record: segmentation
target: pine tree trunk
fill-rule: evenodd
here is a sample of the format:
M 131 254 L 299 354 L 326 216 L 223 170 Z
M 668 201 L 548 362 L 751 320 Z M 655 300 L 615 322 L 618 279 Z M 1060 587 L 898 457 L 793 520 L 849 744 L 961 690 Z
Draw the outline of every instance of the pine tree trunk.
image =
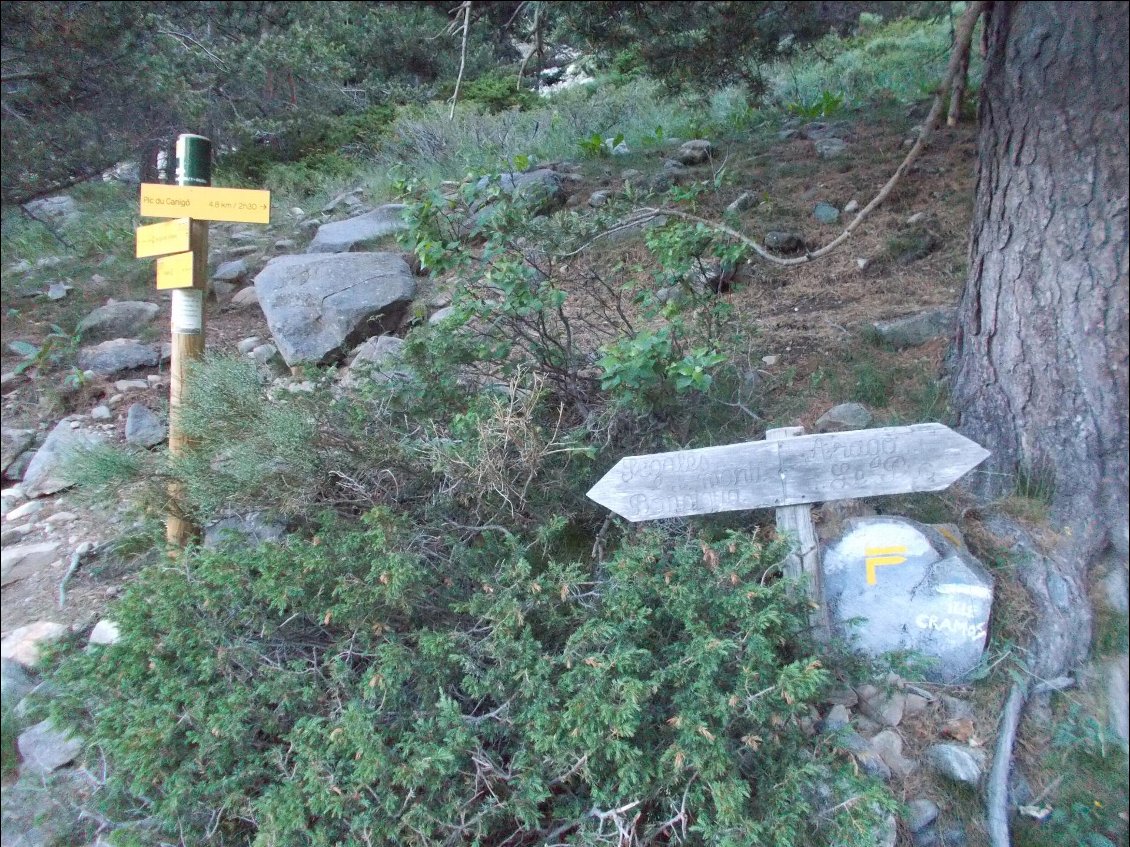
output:
M 1130 229 L 1128 222 L 1128 77 L 1130 73 L 1127 5 L 1120 3 L 1084 2 L 1019 3 L 995 2 L 986 23 L 988 52 L 980 105 L 979 167 L 968 279 L 961 304 L 954 358 L 953 403 L 959 415 L 959 429 L 994 452 L 973 484 L 980 494 L 990 498 L 1013 492 L 1051 495 L 1056 573 L 1041 576 L 1044 597 L 1077 633 L 1062 633 L 1060 654 L 1044 670 L 1079 660 L 1087 649 L 1089 618 L 1085 586 L 1087 565 L 1110 544 L 1124 558 L 1128 548 L 1128 308 Z

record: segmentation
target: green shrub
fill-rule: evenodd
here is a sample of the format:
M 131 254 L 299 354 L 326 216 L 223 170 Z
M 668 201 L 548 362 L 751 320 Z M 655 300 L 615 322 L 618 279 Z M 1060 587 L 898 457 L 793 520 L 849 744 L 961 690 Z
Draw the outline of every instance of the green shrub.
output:
M 469 82 L 460 89 L 460 99 L 481 104 L 491 113 L 496 113 L 513 108 L 527 108 L 538 102 L 537 95 L 527 89 L 518 87 L 516 83 L 516 74 L 510 74 L 494 71 Z
M 831 678 L 801 647 L 806 615 L 784 584 L 763 579 L 784 551 L 741 533 L 711 544 L 654 530 L 640 534 L 602 562 L 558 557 L 569 538 L 567 522 L 547 518 L 539 541 L 529 545 L 504 532 L 475 533 L 471 544 L 421 535 L 411 522 L 377 510 L 356 530 L 326 522 L 312 538 L 248 550 L 188 551 L 176 565 L 145 570 L 112 613 L 123 634 L 118 644 L 68 656 L 52 677 L 62 690 L 54 708 L 59 719 L 74 723 L 111 767 L 103 798 L 114 820 L 147 817 L 165 834 L 193 844 L 295 845 L 569 843 L 597 845 L 618 832 L 648 844 L 680 837 L 694 844 L 864 844 L 880 813 L 881 788 L 855 776 L 851 765 L 826 746 L 812 754 L 801 723 Z

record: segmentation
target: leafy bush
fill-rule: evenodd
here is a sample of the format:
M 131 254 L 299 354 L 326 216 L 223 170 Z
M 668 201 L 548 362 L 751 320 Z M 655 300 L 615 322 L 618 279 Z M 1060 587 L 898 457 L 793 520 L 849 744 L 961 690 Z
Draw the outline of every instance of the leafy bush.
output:
M 811 755 L 801 721 L 829 681 L 828 673 L 799 647 L 806 619 L 784 583 L 764 580 L 784 551 L 741 533 L 712 544 L 655 530 L 640 534 L 605 560 L 591 562 L 567 553 L 573 543 L 567 521 L 550 518 L 531 544 L 499 530 L 476 535 L 470 545 L 421 533 L 408 521 L 375 510 L 355 530 L 325 522 L 312 538 L 248 550 L 188 551 L 177 565 L 145 570 L 113 612 L 123 634 L 118 644 L 69 655 L 53 676 L 63 690 L 54 710 L 81 730 L 111 766 L 102 798 L 113 818 L 150 818 L 164 834 L 195 844 L 534 844 L 561 840 L 592 845 L 620 841 L 774 845 L 865 842 L 878 814 L 880 794 L 830 749 Z
M 491 113 L 496 113 L 513 108 L 527 108 L 538 102 L 537 96 L 529 90 L 516 86 L 516 75 L 494 71 L 471 81 L 460 89 L 460 99 L 481 104 Z

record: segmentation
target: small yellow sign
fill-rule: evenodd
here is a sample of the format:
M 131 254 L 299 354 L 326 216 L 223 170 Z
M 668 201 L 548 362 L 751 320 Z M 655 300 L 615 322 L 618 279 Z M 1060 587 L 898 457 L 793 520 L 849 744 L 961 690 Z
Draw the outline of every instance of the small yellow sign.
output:
M 267 224 L 270 219 L 270 191 L 260 190 L 190 186 L 179 186 L 143 183 L 141 187 L 140 212 L 143 217 L 175 218 L 184 217 L 200 220 Z
M 190 218 L 182 218 L 166 222 L 139 227 L 136 231 L 137 238 L 136 247 L 136 258 L 142 258 L 165 255 L 190 250 Z
M 156 261 L 157 290 L 188 288 L 193 287 L 193 264 L 194 254 L 190 251 L 162 257 Z

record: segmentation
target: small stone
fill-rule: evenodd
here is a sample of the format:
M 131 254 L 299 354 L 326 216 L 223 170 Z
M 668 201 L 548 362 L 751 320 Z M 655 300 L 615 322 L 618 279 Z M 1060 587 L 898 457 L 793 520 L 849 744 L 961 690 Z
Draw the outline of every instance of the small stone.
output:
M 859 708 L 863 714 L 882 725 L 892 727 L 897 726 L 903 717 L 905 705 L 905 695 L 900 692 L 893 692 L 885 694 L 872 685 L 863 685 L 856 689 L 860 699 Z
M 958 719 L 965 718 L 972 719 L 974 716 L 974 709 L 971 703 L 963 699 L 943 694 L 940 699 L 947 718 L 952 719 Z
M 111 409 L 102 403 L 91 410 L 90 416 L 93 420 L 100 421 L 112 420 L 113 416 Z
M 149 374 L 146 379 L 150 388 L 158 388 L 163 386 L 165 381 L 161 375 L 157 374 Z
M 276 240 L 273 245 L 276 250 L 294 250 L 297 246 L 297 242 L 293 239 L 285 238 Z
M 908 225 L 912 225 L 920 223 L 924 221 L 926 217 L 926 212 L 919 212 L 914 214 L 907 218 L 906 222 Z
M 911 774 L 917 767 L 916 763 L 902 755 L 902 738 L 892 730 L 888 729 L 880 732 L 871 739 L 872 750 L 878 754 L 888 766 L 894 776 L 905 778 Z
M 222 519 L 206 527 L 204 533 L 204 546 L 211 549 L 219 546 L 226 540 L 240 539 L 254 547 L 266 542 L 280 542 L 285 536 L 287 527 L 284 522 L 264 512 L 253 512 L 243 516 L 235 516 Z
M 833 690 L 823 698 L 823 702 L 835 705 L 843 705 L 849 708 L 856 706 L 858 702 L 858 696 L 854 690 L 849 688 Z
M 768 231 L 765 235 L 765 246 L 771 250 L 783 253 L 795 253 L 802 252 L 805 248 L 805 244 L 802 238 L 795 233 L 784 231 Z
M 952 780 L 976 787 L 980 782 L 986 757 L 983 750 L 962 745 L 947 743 L 931 745 L 926 752 L 926 760 L 936 772 Z
M 118 626 L 114 621 L 107 619 L 103 619 L 98 622 L 93 629 L 89 637 L 89 644 L 94 645 L 111 645 L 117 642 L 120 638 L 120 631 Z
M 50 300 L 57 301 L 65 298 L 72 287 L 61 282 L 54 282 L 49 285 L 46 295 Z
M 74 512 L 64 511 L 59 511 L 45 518 L 45 523 L 51 525 L 70 522 L 76 520 L 78 516 Z
M 40 645 L 57 639 L 66 633 L 66 627 L 59 623 L 48 621 L 40 621 L 13 629 L 0 643 L 0 656 L 13 660 L 26 667 L 32 667 L 38 662 Z
M 821 158 L 826 159 L 840 158 L 847 150 L 847 143 L 842 139 L 830 137 L 817 140 L 814 144 L 817 155 Z
M 757 200 L 756 195 L 752 192 L 747 191 L 742 193 L 726 208 L 726 213 L 731 214 L 738 214 L 748 210 L 754 206 Z
M 911 693 L 906 695 L 904 711 L 904 717 L 914 716 L 922 713 L 926 708 L 929 702 L 926 697 L 916 694 Z
M 853 198 L 845 205 L 843 211 L 846 213 L 853 213 L 859 210 L 860 206 L 859 202 Z
M 253 336 L 244 339 L 239 342 L 237 346 L 238 353 L 247 354 L 251 352 L 255 347 L 259 346 L 262 342 L 261 338 L 257 336 Z
M 431 325 L 436 325 L 441 323 L 452 315 L 455 311 L 453 306 L 447 306 L 436 311 L 429 317 L 428 322 Z
M 253 286 L 249 286 L 238 291 L 231 297 L 230 304 L 237 307 L 245 307 L 258 304 L 258 298 L 256 290 Z
M 780 355 L 767 355 L 762 357 L 761 362 L 767 366 L 773 366 L 778 364 L 780 360 Z
M 20 734 L 17 740 L 17 744 L 22 762 L 22 770 L 40 775 L 48 774 L 73 761 L 82 750 L 83 741 L 81 737 L 75 737 L 54 728 L 52 722 L 48 719 L 39 723 Z
M 865 270 L 870 265 L 870 261 L 866 258 L 858 257 L 854 260 L 859 270 Z
M 869 410 L 860 403 L 845 403 L 836 406 L 826 412 L 816 421 L 815 428 L 818 433 L 837 432 L 867 428 L 872 423 L 873 417 Z
M 940 810 L 936 803 L 926 798 L 920 798 L 910 802 L 907 807 L 906 824 L 911 833 L 917 833 L 929 826 L 937 819 Z
M 164 442 L 168 436 L 168 428 L 164 421 L 144 405 L 140 403 L 134 403 L 128 408 L 125 430 L 125 440 L 132 445 L 148 448 L 156 446 Z
M 697 165 L 705 163 L 712 158 L 714 151 L 712 143 L 705 139 L 693 139 L 683 143 L 674 155 L 674 159 L 681 165 Z
M 16 522 L 33 515 L 43 510 L 44 504 L 38 501 L 29 501 L 9 511 L 5 517 L 8 522 Z
M 588 200 L 588 206 L 596 208 L 606 205 L 609 200 L 609 193 L 605 191 L 595 191 L 590 196 Z
M 6 528 L 0 532 L 0 545 L 5 546 L 18 543 L 34 531 L 33 525 L 23 525 L 19 526 Z
M 119 405 L 123 402 L 125 398 L 123 394 L 119 393 L 111 396 L 107 401 L 107 405 L 113 408 Z
M 149 389 L 149 383 L 148 379 L 125 379 L 115 381 L 115 390 L 122 393 L 127 393 L 131 391 L 143 391 Z
M 850 714 L 847 707 L 842 704 L 836 704 L 830 709 L 823 722 L 823 728 L 825 732 L 834 732 L 850 725 Z
M 816 205 L 814 209 L 813 214 L 818 222 L 826 224 L 832 224 L 838 222 L 840 215 L 840 211 L 834 206 L 828 203 L 822 202 Z
M 231 283 L 240 282 L 246 279 L 250 272 L 250 268 L 247 262 L 243 259 L 236 259 L 222 263 L 212 275 L 212 280 Z

